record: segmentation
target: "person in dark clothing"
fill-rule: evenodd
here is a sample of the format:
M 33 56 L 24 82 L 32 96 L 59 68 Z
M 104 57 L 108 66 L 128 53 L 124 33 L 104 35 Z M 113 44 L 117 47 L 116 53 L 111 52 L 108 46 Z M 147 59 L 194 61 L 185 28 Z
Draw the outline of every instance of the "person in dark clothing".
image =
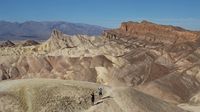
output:
M 99 96 L 102 96 L 103 94 L 102 90 L 103 92 L 103 88 L 100 87 L 98 88 L 99 92 Z
M 93 106 L 94 104 L 95 98 L 94 91 L 91 95 L 91 100 Z

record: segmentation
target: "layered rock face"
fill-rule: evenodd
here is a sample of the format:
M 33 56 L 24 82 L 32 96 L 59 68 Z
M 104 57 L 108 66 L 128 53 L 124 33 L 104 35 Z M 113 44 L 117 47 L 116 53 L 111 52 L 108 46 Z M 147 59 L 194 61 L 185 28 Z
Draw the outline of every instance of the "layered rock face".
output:
M 40 45 L 39 50 L 53 51 L 55 50 L 67 48 L 72 48 L 80 46 L 84 46 L 83 44 L 87 45 L 91 45 L 91 46 L 93 45 L 91 41 L 96 39 L 94 38 L 96 37 L 92 37 L 88 38 L 87 36 L 79 35 L 75 36 L 71 36 L 64 34 L 61 32 L 57 30 L 53 30 L 53 31 L 50 38 L 41 46 Z
M 0 67 L 0 79 L 3 80 L 12 79 L 41 78 L 50 78 L 74 80 L 80 80 L 92 82 L 97 82 L 97 74 L 98 76 L 96 69 L 98 67 L 102 67 L 109 68 L 113 66 L 111 61 L 104 56 L 103 55 L 101 56 L 89 57 L 85 57 L 81 58 L 77 57 L 55 56 L 47 56 L 43 57 L 31 56 L 21 56 L 13 58 L 3 58 L 5 59 L 0 62 L 2 63 Z
M 126 53 L 122 57 L 128 60 L 128 64 L 112 71 L 112 72 L 117 80 L 114 84 L 115 85 L 119 84 L 122 85 L 125 83 L 125 85 L 134 86 L 139 90 L 158 98 L 165 100 L 165 101 L 177 104 L 190 102 L 192 104 L 199 105 L 198 101 L 200 97 L 198 97 L 199 92 L 200 88 L 199 71 L 199 33 L 197 32 L 190 31 L 177 27 L 172 26 L 160 25 L 145 21 L 140 23 L 134 22 L 126 22 L 122 23 L 119 29 L 108 30 L 103 33 L 110 41 L 114 41 L 118 43 L 126 46 L 126 48 L 130 48 L 130 52 Z M 188 105 L 184 106 L 184 104 L 179 106 L 196 112 L 199 109 L 194 109 Z
M 32 45 L 36 42 L 28 41 L 24 42 L 17 46 L 12 48 L 6 47 L 1 48 L 0 65 L 0 80 L 16 79 L 37 78 L 56 78 L 70 80 L 80 80 L 92 82 L 107 82 L 101 80 L 102 69 L 107 73 L 107 71 L 115 66 L 119 66 L 123 62 L 113 56 L 122 55 L 125 51 L 123 46 L 118 45 L 115 43 L 110 43 L 105 39 L 101 37 L 90 37 L 83 35 L 69 36 L 57 30 L 54 30 L 51 35 L 51 36 L 47 41 L 40 44 Z M 24 46 L 22 44 L 24 43 L 28 43 Z
M 194 42 L 199 38 L 199 34 L 196 32 L 189 31 L 181 28 L 172 26 L 162 25 L 155 24 L 147 21 L 142 21 L 141 23 L 135 22 L 124 22 L 122 23 L 120 28 L 115 30 L 109 30 L 105 32 L 104 33 L 105 36 L 112 38 L 112 37 L 117 38 L 115 37 L 137 38 L 141 40 L 145 40 L 152 43 L 160 43 L 171 44 L 175 44 L 185 42 Z

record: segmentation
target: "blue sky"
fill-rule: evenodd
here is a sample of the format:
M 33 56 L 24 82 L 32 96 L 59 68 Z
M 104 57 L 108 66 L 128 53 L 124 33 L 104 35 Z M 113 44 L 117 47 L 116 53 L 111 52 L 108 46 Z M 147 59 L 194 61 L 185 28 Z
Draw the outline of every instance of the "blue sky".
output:
M 106 27 L 111 27 L 111 28 L 119 26 L 121 22 L 126 21 L 131 21 L 129 20 L 136 21 L 147 20 L 158 23 L 176 25 L 195 30 L 200 30 L 200 0 L 0 0 L 0 20 L 13 21 L 21 22 L 26 21 L 32 20 L 37 21 L 64 21 L 80 23 L 85 23 L 103 26 Z

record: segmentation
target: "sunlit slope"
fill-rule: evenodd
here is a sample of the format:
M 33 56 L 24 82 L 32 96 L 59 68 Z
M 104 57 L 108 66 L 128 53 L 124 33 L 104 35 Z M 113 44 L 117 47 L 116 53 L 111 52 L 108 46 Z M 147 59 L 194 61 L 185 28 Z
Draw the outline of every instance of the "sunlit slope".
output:
M 119 112 L 176 112 L 185 112 L 179 108 L 174 105 L 167 103 L 155 98 L 145 94 L 137 91 L 132 88 L 123 87 L 115 88 L 108 87 L 93 83 L 76 81 L 69 81 L 50 79 L 52 80 L 42 79 L 31 79 L 27 80 L 22 80 L 2 81 L 0 84 L 0 110 L 3 112 L 47 112 L 45 111 L 51 112 L 55 111 L 64 112 Z M 100 86 L 104 88 L 104 94 L 103 98 L 99 98 L 97 92 L 97 88 Z M 91 103 L 91 98 L 90 94 L 94 91 L 96 95 L 96 99 L 94 107 Z

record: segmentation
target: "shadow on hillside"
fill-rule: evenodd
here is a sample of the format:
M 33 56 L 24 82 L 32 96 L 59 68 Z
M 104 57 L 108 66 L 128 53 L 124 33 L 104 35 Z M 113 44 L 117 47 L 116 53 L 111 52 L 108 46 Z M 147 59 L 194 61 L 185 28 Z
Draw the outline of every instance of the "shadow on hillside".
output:
M 113 98 L 112 96 L 104 96 L 106 97 L 102 97 L 102 99 L 106 99 Z

